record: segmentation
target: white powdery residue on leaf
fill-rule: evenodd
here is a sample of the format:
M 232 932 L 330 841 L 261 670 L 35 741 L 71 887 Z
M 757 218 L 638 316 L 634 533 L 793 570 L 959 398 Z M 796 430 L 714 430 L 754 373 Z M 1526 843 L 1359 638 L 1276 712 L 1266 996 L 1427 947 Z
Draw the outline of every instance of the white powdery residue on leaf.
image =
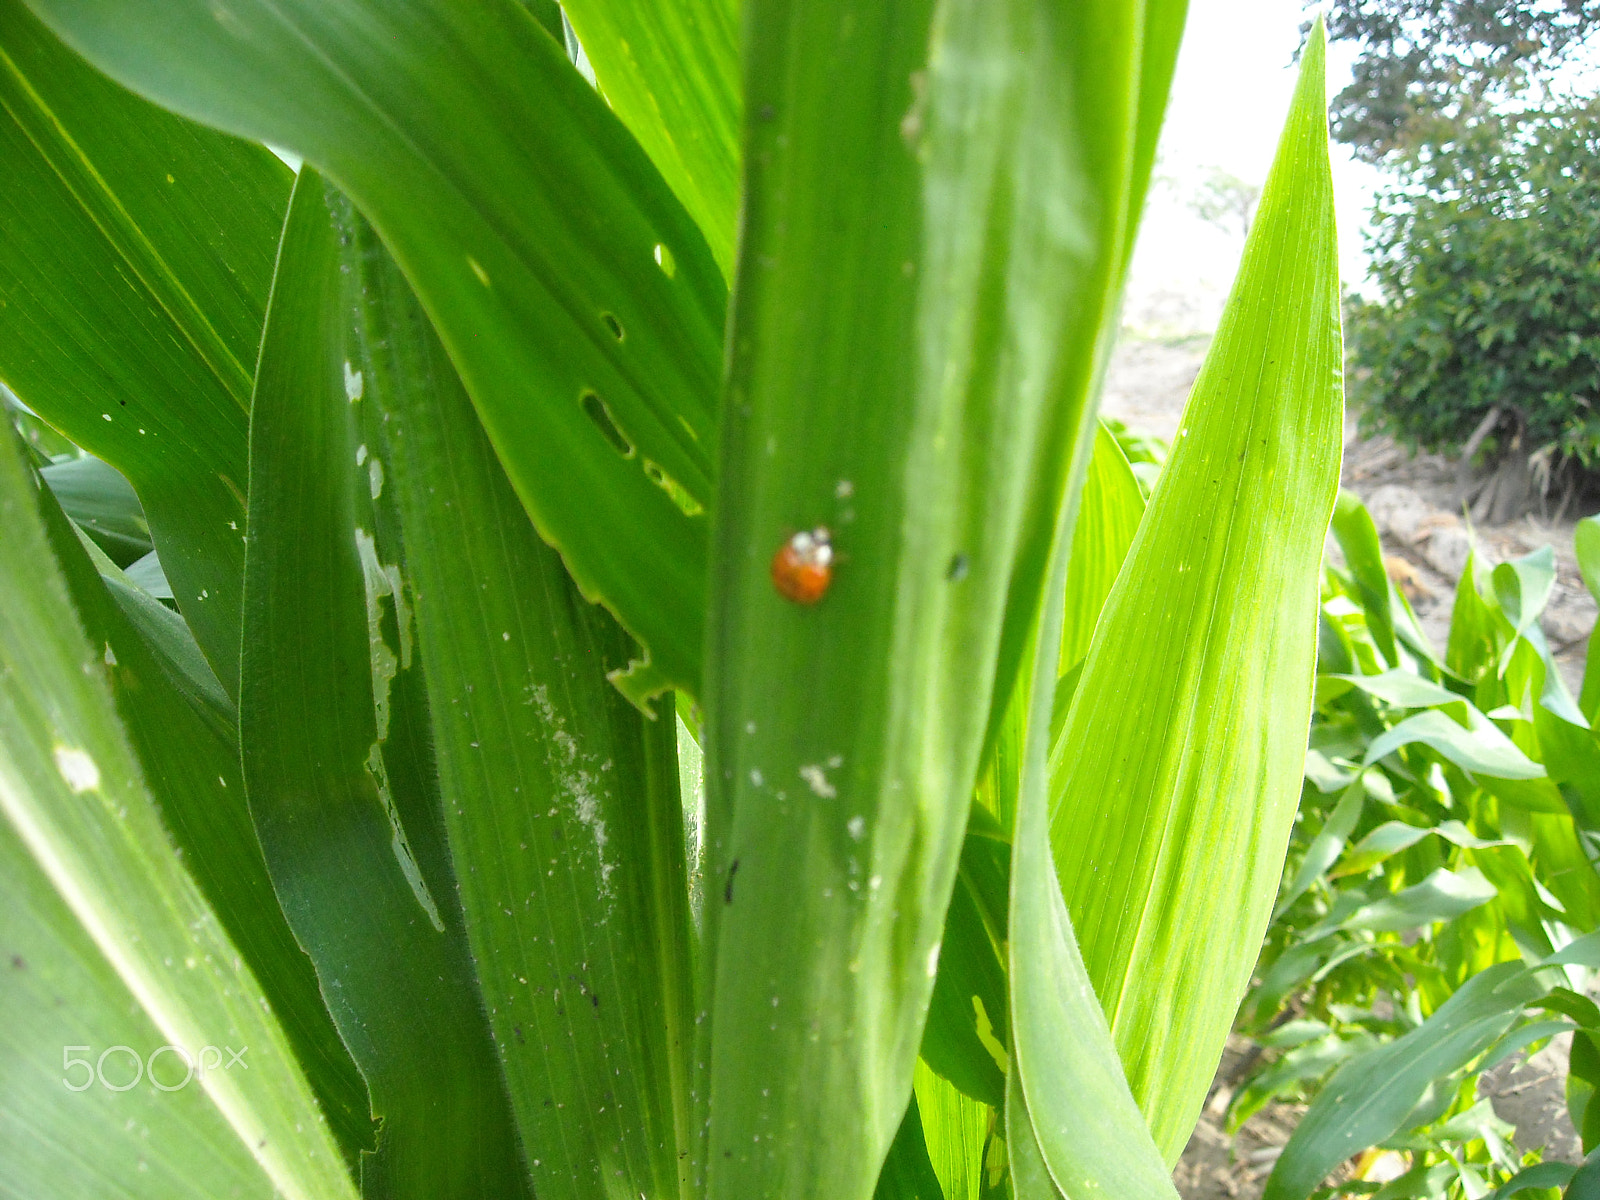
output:
M 828 781 L 823 767 L 818 764 L 807 764 L 799 767 L 799 775 L 806 783 L 814 794 L 822 798 L 830 799 L 838 797 L 837 789 Z
M 600 875 L 600 896 L 606 899 L 612 899 L 610 880 L 616 864 L 607 860 L 608 831 L 601 810 L 601 795 L 592 761 L 588 761 L 550 702 L 546 687 L 541 684 L 529 688 L 532 700 L 543 722 L 553 751 L 547 755 L 558 789 L 570 800 L 575 817 L 589 830 L 595 845 Z
M 348 361 L 343 364 L 344 386 L 348 400 L 353 403 L 361 399 L 364 392 L 364 385 L 363 372 L 353 369 Z
M 58 745 L 54 749 L 54 757 L 59 773 L 74 794 L 98 789 L 101 781 L 100 771 L 93 758 L 85 750 Z

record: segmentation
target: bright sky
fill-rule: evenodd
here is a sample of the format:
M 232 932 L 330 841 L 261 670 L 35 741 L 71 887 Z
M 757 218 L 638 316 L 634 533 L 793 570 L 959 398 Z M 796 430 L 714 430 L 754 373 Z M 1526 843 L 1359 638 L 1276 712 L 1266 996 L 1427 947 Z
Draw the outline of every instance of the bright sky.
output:
M 1216 167 L 1254 185 L 1266 176 L 1298 73 L 1292 61 L 1300 42 L 1300 24 L 1310 16 L 1298 0 L 1192 0 L 1162 141 L 1161 158 L 1130 280 L 1127 320 L 1152 332 L 1185 332 L 1212 327 L 1242 250 L 1242 238 L 1194 216 L 1184 201 Z M 1379 174 L 1354 160 L 1343 146 L 1333 146 L 1335 192 L 1343 275 L 1353 285 L 1363 277 L 1361 229 Z M 1354 48 L 1339 43 L 1329 48 L 1329 95 L 1348 83 Z

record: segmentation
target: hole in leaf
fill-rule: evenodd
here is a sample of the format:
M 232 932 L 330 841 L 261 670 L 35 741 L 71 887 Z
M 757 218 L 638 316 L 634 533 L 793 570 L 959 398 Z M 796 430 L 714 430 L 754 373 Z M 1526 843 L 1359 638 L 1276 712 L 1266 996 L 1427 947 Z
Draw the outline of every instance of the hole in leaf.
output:
M 624 338 L 624 330 L 619 320 L 612 314 L 608 312 L 603 312 L 600 318 L 617 341 L 621 342 Z
M 654 246 L 654 257 L 657 264 L 669 279 L 675 277 L 675 260 L 671 252 L 664 244 L 659 243 Z
M 664 490 L 676 505 L 686 516 L 693 517 L 700 515 L 704 510 L 702 505 L 658 465 L 647 459 L 643 463 L 645 474 L 651 481 Z
M 632 458 L 635 449 L 616 424 L 607 406 L 595 391 L 584 391 L 580 398 L 583 409 L 609 443 L 625 458 Z

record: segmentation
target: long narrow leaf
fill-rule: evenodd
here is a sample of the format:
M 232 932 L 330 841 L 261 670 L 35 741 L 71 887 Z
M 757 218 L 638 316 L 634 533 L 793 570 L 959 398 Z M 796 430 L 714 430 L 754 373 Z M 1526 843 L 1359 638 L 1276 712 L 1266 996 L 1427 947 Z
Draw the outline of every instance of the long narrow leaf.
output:
M 1016 826 L 1012 849 L 1010 911 L 1008 919 L 1012 1049 L 1006 1099 L 1008 1142 L 1018 1200 L 1047 1200 L 1104 1194 L 1134 1200 L 1171 1200 L 1177 1193 L 1132 1093 L 1085 964 L 1055 876 L 1047 816 L 1052 741 L 1050 715 L 1056 691 L 1056 655 L 1036 660 L 1029 696 L 1028 734 L 1023 759 Z M 1068 515 L 1064 521 L 1048 602 L 1041 616 L 1040 645 L 1058 645 L 1066 592 Z
M 1101 619 L 1054 760 L 1051 844 L 1083 954 L 1138 1098 L 1165 1156 L 1174 1162 L 1188 1138 L 1255 959 L 1277 887 L 1301 779 L 1314 664 L 1319 561 L 1337 485 L 1341 425 L 1340 344 L 1336 255 L 1324 109 L 1323 44 L 1319 29 L 1306 49 L 1299 85 L 1232 296 L 1184 417 L 1174 452 Z
M 41 474 L 68 516 L 92 538 L 120 566 L 126 566 L 153 551 L 148 522 L 133 489 L 124 476 L 108 464 L 91 456 L 83 457 L 42 467 Z
M 353 219 L 342 232 L 354 311 L 348 355 L 362 373 L 371 462 L 379 461 L 399 511 L 416 624 L 417 650 L 426 676 L 444 817 L 480 986 L 535 1188 L 542 1200 L 684 1195 L 688 1167 L 688 1066 L 692 1034 L 687 881 L 671 709 L 648 721 L 606 681 L 606 669 L 624 666 L 634 645 L 613 619 L 581 598 L 555 553 L 541 542 L 523 511 L 421 306 L 369 227 Z
M 393 538 L 375 507 L 381 478 L 360 450 L 342 336 L 349 308 L 329 209 L 341 204 L 310 170 L 302 172 L 292 202 L 266 329 L 252 416 L 249 537 L 246 566 L 240 723 L 245 781 L 266 861 L 290 924 L 311 956 L 337 1025 L 369 1084 L 373 1114 L 383 1120 L 376 1151 L 362 1158 L 363 1188 L 385 1196 L 435 1199 L 531 1195 L 470 958 L 443 835 L 422 684 L 415 666 L 405 580 L 393 563 Z
M 1340 1162 L 1396 1133 L 1431 1083 L 1446 1077 L 1485 1051 L 1511 1025 L 1524 1005 L 1545 990 L 1521 963 L 1502 963 L 1471 978 L 1424 1023 L 1403 1036 L 1340 1066 L 1296 1129 L 1267 1182 L 1264 1200 L 1304 1200 Z
M 931 1163 L 917 1102 L 914 1096 L 890 1148 L 873 1195 L 875 1200 L 946 1200 L 941 1183 Z
M 78 443 L 121 470 L 138 490 L 179 604 L 226 691 L 236 696 L 249 401 L 262 321 L 292 175 L 267 149 L 191 125 L 130 94 L 93 71 L 34 19 L 19 0 L 0 0 L 0 254 L 0 378 L 31 408 Z
M 986 1151 L 991 1147 L 998 1115 L 997 1111 L 963 1094 L 920 1062 L 916 1071 L 914 1088 L 928 1156 L 946 1200 L 981 1200 L 986 1193 L 985 1184 L 992 1178 L 996 1183 L 1004 1172 L 990 1168 L 985 1163 Z
M 371 1147 L 371 1127 L 366 1089 L 328 1014 L 310 963 L 283 918 L 251 821 L 240 771 L 236 715 L 230 703 L 221 714 L 212 707 L 221 690 L 180 618 L 147 596 L 141 602 L 155 613 L 129 615 L 140 600 L 99 575 L 65 516 L 44 491 L 39 498 L 46 533 L 91 646 L 102 646 L 106 673 L 118 713 L 162 821 L 222 927 L 262 987 L 351 1162 L 358 1147 Z M 179 654 L 207 677 L 198 688 L 173 668 Z M 161 643 L 169 637 L 188 643 L 176 649 Z
M 539 530 L 561 553 L 585 596 L 603 601 L 640 640 L 653 665 L 623 683 L 640 698 L 670 684 L 698 690 L 707 557 L 704 511 L 710 502 L 726 287 L 703 238 L 647 157 L 545 29 L 517 0 L 361 0 L 332 6 L 320 0 L 237 0 L 219 21 L 210 0 L 28 0 L 69 43 L 118 80 L 195 119 L 294 150 L 327 174 L 371 217 L 432 316 L 514 485 Z
M 1140 89 L 1140 15 L 1123 4 L 947 3 L 859 4 L 762 0 L 748 10 L 744 235 L 724 411 L 706 681 L 709 875 L 724 902 L 708 906 L 709 983 L 707 1195 L 865 1197 L 904 1112 L 964 824 L 993 706 L 1001 712 L 1038 607 L 1063 500 L 1088 459 L 1092 385 L 1108 342 L 1129 227 Z M 813 607 L 793 603 L 775 590 L 768 565 L 792 533 L 829 528 L 837 554 L 832 589 Z
M 637 138 L 701 230 L 726 278 L 733 274 L 739 178 L 738 6 L 730 0 L 569 0 L 564 6 L 607 100 Z
M 1096 428 L 1094 446 L 1079 505 L 1067 576 L 1060 663 L 1063 672 L 1080 663 L 1087 654 L 1099 615 L 1134 538 L 1146 504 L 1133 472 L 1114 437 L 1101 425 Z
M 0 843 L 5 861 L 0 941 L 8 949 L 0 1059 L 8 1067 L 0 1120 L 21 1151 L 8 1161 L 8 1185 L 34 1195 L 55 1195 L 66 1177 L 90 1182 L 105 1166 L 128 1165 L 130 1195 L 215 1194 L 236 1187 L 303 1200 L 355 1200 L 340 1152 L 277 1020 L 169 841 L 117 719 L 104 676 L 104 650 L 87 645 L 39 521 L 37 485 L 25 472 L 17 443 L 8 433 L 0 453 L 0 696 Z M 123 1106 L 99 1092 L 77 1107 L 84 1074 L 66 1067 L 67 1057 L 90 1055 L 115 1088 L 134 1074 L 128 1054 L 106 1052 L 122 1044 L 142 1059 L 171 1043 L 159 1080 L 173 1086 L 185 1053 L 196 1066 L 205 1046 L 246 1048 L 247 1067 L 225 1070 L 221 1053 L 191 1080 L 196 1091 L 179 1098 L 143 1091 Z M 131 1115 L 149 1112 L 151 1132 L 175 1139 L 142 1156 L 124 1126 Z M 139 1158 L 158 1180 L 175 1181 L 175 1193 L 141 1187 Z M 119 1039 L 77 1046 L 80 1037 Z M 40 1062 L 65 1069 L 44 1075 Z

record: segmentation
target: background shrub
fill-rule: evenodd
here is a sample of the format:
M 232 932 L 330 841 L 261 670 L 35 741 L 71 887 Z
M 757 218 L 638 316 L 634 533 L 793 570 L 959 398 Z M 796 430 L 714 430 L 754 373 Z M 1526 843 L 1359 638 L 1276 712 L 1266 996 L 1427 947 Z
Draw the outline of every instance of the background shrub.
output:
M 1352 303 L 1349 322 L 1355 399 L 1367 405 L 1366 421 L 1426 450 L 1452 451 L 1463 448 L 1493 409 L 1502 415 L 1483 430 L 1482 449 L 1493 454 L 1517 448 L 1593 465 L 1600 450 L 1600 133 L 1600 105 L 1516 118 L 1482 118 L 1466 126 L 1455 140 L 1424 151 L 1398 165 L 1398 180 L 1378 201 L 1370 250 L 1382 301 Z

